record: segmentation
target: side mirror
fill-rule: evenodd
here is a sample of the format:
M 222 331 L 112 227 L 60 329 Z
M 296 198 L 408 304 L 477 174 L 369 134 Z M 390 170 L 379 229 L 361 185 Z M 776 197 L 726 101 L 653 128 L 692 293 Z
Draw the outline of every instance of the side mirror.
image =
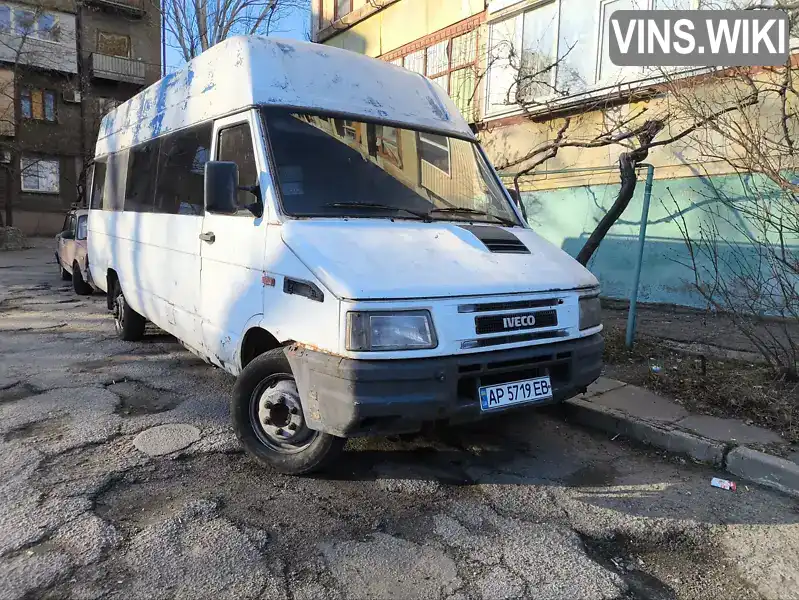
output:
M 71 231 L 67 230 L 63 231 L 58 235 L 63 239 L 74 239 L 74 236 Z
M 210 161 L 205 164 L 204 181 L 205 209 L 210 213 L 233 214 L 237 213 L 238 169 L 235 162 Z

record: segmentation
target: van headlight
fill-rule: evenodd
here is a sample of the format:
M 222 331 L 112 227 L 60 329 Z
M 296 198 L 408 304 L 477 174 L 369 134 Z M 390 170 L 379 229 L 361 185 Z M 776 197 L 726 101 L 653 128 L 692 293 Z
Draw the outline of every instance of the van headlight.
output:
M 601 304 L 599 296 L 596 296 L 579 298 L 579 329 L 584 330 L 592 328 L 601 324 Z
M 426 310 L 419 311 L 385 312 L 347 312 L 346 346 L 349 351 L 385 351 L 436 348 L 437 342 L 430 313 Z

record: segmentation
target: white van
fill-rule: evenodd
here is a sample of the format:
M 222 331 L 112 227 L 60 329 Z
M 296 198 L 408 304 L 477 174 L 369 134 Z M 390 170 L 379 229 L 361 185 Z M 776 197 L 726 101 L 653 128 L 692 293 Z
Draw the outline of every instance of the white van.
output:
M 238 377 L 230 407 L 236 434 L 249 454 L 281 471 L 298 474 L 319 469 L 339 452 L 348 436 L 419 431 L 424 425 L 463 422 L 510 409 L 559 401 L 579 393 L 600 375 L 602 348 L 598 280 L 568 255 L 543 240 L 525 223 L 467 124 L 445 92 L 424 77 L 382 61 L 322 45 L 257 37 L 236 37 L 219 44 L 104 117 L 97 142 L 89 218 L 89 250 L 92 281 L 106 292 L 120 337 L 132 341 L 142 337 L 146 319 L 174 335 L 192 352 Z

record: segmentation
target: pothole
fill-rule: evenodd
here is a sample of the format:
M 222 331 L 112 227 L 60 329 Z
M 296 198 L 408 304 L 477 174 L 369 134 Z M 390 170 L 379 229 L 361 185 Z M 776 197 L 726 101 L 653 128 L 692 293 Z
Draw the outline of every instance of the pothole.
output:
M 0 389 L 0 403 L 11 402 L 19 400 L 42 393 L 37 388 L 27 383 L 18 382 L 10 386 Z
M 707 548 L 698 540 L 677 532 L 656 536 L 661 539 L 637 540 L 619 533 L 611 538 L 596 538 L 578 532 L 589 557 L 606 568 L 619 574 L 628 586 L 632 597 L 650 600 L 674 600 L 685 597 L 692 582 L 702 581 L 704 589 L 712 589 L 719 592 L 719 597 L 756 598 L 754 594 L 741 596 L 742 585 L 716 557 L 709 555 Z
M 125 416 L 135 416 L 159 413 L 174 409 L 183 401 L 182 397 L 170 391 L 155 388 L 145 383 L 134 380 L 126 380 L 108 385 L 107 389 L 117 395 L 122 400 L 115 413 Z
M 33 437 L 37 438 L 37 442 L 42 441 L 49 441 L 61 439 L 66 434 L 69 419 L 65 417 L 56 418 L 33 422 L 11 430 L 4 436 L 4 441 L 9 441 L 29 438 Z

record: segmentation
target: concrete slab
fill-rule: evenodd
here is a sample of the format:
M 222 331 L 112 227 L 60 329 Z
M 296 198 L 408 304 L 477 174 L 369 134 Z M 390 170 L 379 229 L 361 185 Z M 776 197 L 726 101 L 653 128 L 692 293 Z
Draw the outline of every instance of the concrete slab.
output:
M 636 418 L 620 411 L 578 398 L 574 398 L 567 401 L 565 405 L 570 418 L 581 425 L 605 431 L 610 434 L 618 434 L 668 451 L 686 455 L 698 461 L 719 467 L 723 465 L 725 443 L 704 438 L 668 425 Z
M 590 398 L 590 401 L 615 410 L 623 412 L 641 419 L 668 423 L 672 423 L 683 419 L 690 414 L 683 407 L 671 400 L 656 395 L 646 390 L 630 385 L 625 386 Z
M 137 449 L 151 456 L 163 456 L 180 450 L 199 440 L 201 432 L 196 427 L 185 424 L 169 424 L 153 427 L 142 432 L 135 437 L 133 443 Z
M 626 386 L 626 383 L 613 379 L 605 377 L 601 377 L 589 386 L 585 396 L 589 397 L 603 394 L 610 391 Z
M 694 432 L 702 436 L 716 440 L 727 442 L 736 442 L 742 444 L 748 444 L 752 443 L 763 444 L 781 443 L 785 441 L 780 436 L 771 430 L 755 426 L 748 425 L 738 419 L 728 419 L 703 415 L 692 415 L 677 422 L 677 426 Z

